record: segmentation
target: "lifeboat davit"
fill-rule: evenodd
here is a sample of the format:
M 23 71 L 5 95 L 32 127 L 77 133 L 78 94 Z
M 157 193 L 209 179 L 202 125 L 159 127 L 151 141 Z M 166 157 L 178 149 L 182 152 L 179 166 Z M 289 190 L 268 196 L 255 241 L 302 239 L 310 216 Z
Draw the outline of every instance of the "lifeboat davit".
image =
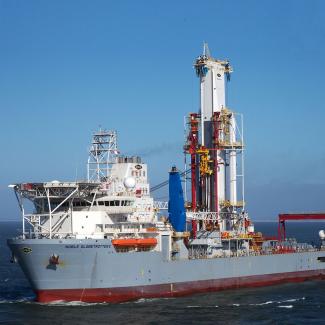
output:
M 157 239 L 155 238 L 126 238 L 122 239 L 116 239 L 112 240 L 112 244 L 116 247 L 121 247 L 119 248 L 126 247 L 152 247 L 157 245 Z

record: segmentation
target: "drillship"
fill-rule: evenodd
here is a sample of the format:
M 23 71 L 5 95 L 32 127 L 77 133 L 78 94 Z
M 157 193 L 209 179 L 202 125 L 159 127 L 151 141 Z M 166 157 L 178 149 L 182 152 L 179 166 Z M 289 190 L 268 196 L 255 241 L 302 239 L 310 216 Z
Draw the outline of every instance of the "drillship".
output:
M 169 203 L 155 202 L 152 197 L 148 182 L 147 165 L 138 157 L 125 157 L 118 152 L 116 132 L 103 130 L 94 133 L 88 159 L 88 179 L 84 181 L 67 182 L 55 181 L 39 183 L 25 183 L 10 185 L 14 190 L 22 213 L 23 232 L 19 237 L 7 240 L 12 253 L 12 260 L 18 262 L 31 285 L 39 302 L 66 301 L 101 302 L 120 302 L 139 298 L 170 297 L 202 292 L 251 286 L 260 286 L 325 277 L 325 231 L 318 232 L 322 241 L 318 247 L 301 243 L 286 238 L 285 221 L 295 219 L 325 219 L 325 214 L 304 214 L 279 215 L 279 237 L 268 238 L 255 231 L 254 226 L 246 211 L 244 197 L 244 149 L 242 115 L 236 113 L 226 106 L 226 88 L 232 69 L 228 61 L 213 59 L 205 44 L 203 54 L 195 60 L 194 68 L 200 81 L 200 109 L 198 113 L 190 113 L 187 119 L 187 135 L 184 147 L 186 166 L 180 173 L 174 166 L 169 174 Z M 32 213 L 26 210 L 25 200 L 31 201 L 33 205 Z M 168 206 L 168 212 L 164 218 L 162 209 Z M 189 200 L 182 195 L 191 192 Z

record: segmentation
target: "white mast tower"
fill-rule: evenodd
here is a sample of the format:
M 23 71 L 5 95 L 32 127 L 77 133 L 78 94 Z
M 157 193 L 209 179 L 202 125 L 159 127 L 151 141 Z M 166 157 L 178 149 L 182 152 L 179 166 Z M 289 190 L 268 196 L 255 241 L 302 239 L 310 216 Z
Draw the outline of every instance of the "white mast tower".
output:
M 105 182 L 108 180 L 112 166 L 116 161 L 118 153 L 117 144 L 117 136 L 116 131 L 108 131 L 99 129 L 101 130 L 94 133 L 89 153 L 87 167 L 87 176 L 88 182 Z
M 215 59 L 211 56 L 208 45 L 204 42 L 203 54 L 196 59 L 194 66 L 200 81 L 200 109 L 199 114 L 191 112 L 188 123 L 190 129 L 184 151 L 191 155 L 192 211 L 198 214 L 208 215 L 218 221 L 221 230 L 232 230 L 242 216 L 244 210 L 243 149 L 242 116 L 229 109 L 226 102 L 226 83 L 230 78 L 230 74 L 233 70 L 228 61 Z M 238 192 L 239 182 L 242 188 Z M 235 119 L 240 115 L 239 121 Z M 242 159 L 238 159 L 240 153 Z M 242 178 L 240 183 L 238 178 Z

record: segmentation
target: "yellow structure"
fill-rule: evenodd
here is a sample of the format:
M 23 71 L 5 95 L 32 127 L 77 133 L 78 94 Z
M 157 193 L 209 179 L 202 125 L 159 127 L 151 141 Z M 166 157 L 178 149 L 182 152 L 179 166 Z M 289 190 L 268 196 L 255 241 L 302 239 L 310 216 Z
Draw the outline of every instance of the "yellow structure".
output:
M 214 161 L 210 160 L 209 154 L 209 150 L 203 147 L 201 147 L 196 151 L 200 156 L 200 172 L 201 176 L 206 175 L 210 175 L 214 172 L 213 171 L 210 167 L 209 164 L 213 162 Z

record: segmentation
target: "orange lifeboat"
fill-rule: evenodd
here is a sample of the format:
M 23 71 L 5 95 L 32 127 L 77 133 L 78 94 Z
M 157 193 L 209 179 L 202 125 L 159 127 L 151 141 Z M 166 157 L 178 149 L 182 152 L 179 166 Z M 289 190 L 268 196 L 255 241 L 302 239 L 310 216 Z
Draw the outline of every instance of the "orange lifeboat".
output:
M 112 240 L 112 244 L 116 247 L 122 248 L 131 247 L 152 247 L 157 245 L 157 239 L 155 238 L 125 238 L 123 239 L 116 239 Z
M 229 232 L 225 232 L 227 231 L 221 233 L 221 237 L 222 239 L 226 239 L 230 238 L 230 236 Z

